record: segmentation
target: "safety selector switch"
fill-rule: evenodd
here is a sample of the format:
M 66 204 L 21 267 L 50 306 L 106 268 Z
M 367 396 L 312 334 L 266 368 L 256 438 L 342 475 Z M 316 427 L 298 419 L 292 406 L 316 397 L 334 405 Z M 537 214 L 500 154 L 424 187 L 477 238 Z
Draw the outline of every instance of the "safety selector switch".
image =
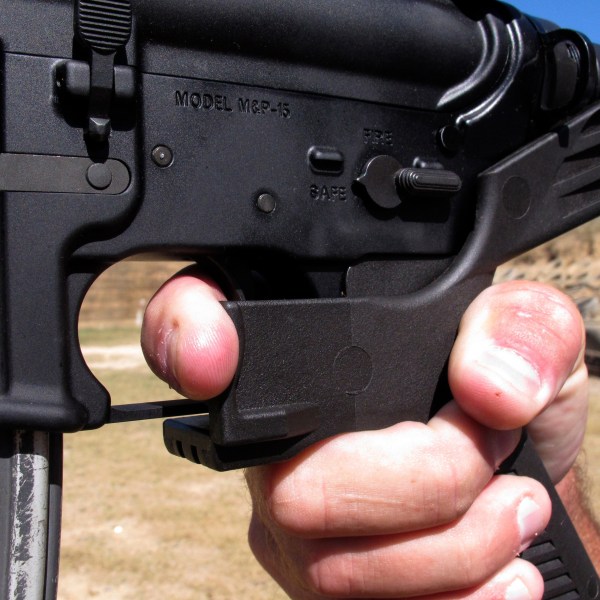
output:
M 309 149 L 308 156 L 308 161 L 311 168 L 315 173 L 326 174 L 342 174 L 344 167 L 344 156 L 337 148 L 314 146 Z
M 388 155 L 380 155 L 369 160 L 366 164 L 362 174 L 357 178 L 357 182 L 362 188 L 366 196 L 379 207 L 385 209 L 395 209 L 404 201 L 408 201 L 412 198 L 444 198 L 455 194 L 460 191 L 462 184 L 460 177 L 454 172 L 443 169 L 440 165 L 422 166 L 417 160 L 414 167 L 403 168 L 397 159 Z

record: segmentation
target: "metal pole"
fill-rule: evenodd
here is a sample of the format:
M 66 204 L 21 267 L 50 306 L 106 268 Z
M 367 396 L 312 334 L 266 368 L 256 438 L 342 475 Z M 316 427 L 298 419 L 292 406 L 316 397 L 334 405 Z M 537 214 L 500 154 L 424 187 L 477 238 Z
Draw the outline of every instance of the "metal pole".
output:
M 61 436 L 44 432 L 14 431 L 3 434 L 0 444 L 0 542 L 0 588 L 3 592 L 2 597 L 8 600 L 54 600 L 56 596 L 60 531 L 62 461 Z

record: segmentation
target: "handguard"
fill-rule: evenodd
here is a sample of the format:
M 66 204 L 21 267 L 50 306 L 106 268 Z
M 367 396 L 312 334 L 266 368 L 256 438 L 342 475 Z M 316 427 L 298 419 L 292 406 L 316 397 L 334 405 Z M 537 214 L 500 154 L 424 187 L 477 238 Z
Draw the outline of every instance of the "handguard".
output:
M 223 471 L 287 459 L 316 441 L 341 432 L 385 427 L 403 420 L 427 421 L 450 397 L 446 379 L 446 363 L 461 315 L 475 296 L 489 284 L 498 264 L 600 214 L 600 92 L 597 48 L 584 36 L 525 16 L 506 4 L 494 1 L 414 0 L 408 12 L 399 0 L 226 0 L 110 0 L 0 0 L 2 138 L 0 152 L 1 225 L 0 308 L 0 422 L 8 429 L 71 432 L 126 420 L 197 414 L 200 406 L 208 414 L 165 421 L 164 438 L 170 452 Z M 89 286 L 109 266 L 131 255 L 167 256 L 203 262 L 228 294 L 227 308 L 242 341 L 239 369 L 229 390 L 207 404 L 177 401 L 111 407 L 109 392 L 92 376 L 81 354 L 77 332 L 78 311 Z M 548 599 L 598 598 L 598 578 L 541 467 L 525 449 L 515 456 L 515 471 L 539 477 L 552 492 L 555 511 L 546 541 L 526 556 L 543 570 Z

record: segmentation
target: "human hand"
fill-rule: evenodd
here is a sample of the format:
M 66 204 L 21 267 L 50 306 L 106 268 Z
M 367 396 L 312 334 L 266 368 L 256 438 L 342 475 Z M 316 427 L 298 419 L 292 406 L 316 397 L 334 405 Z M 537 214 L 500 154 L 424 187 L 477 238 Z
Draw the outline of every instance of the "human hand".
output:
M 450 361 L 449 376 L 455 399 L 427 424 L 402 423 L 381 431 L 344 434 L 317 444 L 290 461 L 247 471 L 254 507 L 249 539 L 257 558 L 293 599 L 306 600 L 328 597 L 356 598 L 430 596 L 445 600 L 463 598 L 541 598 L 544 583 L 533 566 L 514 557 L 546 526 L 551 506 L 545 490 L 534 480 L 510 476 L 494 476 L 495 469 L 517 446 L 520 426 L 526 425 L 555 482 L 570 468 L 582 440 L 586 411 L 586 373 L 583 361 L 583 328 L 577 311 L 563 295 L 537 284 L 508 283 L 485 291 L 466 313 Z M 215 285 L 187 274 L 164 286 L 148 307 L 141 340 L 149 363 L 157 374 L 190 398 L 204 399 L 222 391 L 230 382 L 237 366 L 238 344 L 235 328 L 217 301 L 225 299 Z

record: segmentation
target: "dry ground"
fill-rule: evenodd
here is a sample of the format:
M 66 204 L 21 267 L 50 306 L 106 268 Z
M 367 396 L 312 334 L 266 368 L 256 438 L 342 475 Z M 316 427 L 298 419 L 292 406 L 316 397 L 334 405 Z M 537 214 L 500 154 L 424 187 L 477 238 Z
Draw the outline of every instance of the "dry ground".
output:
M 246 530 L 250 506 L 240 473 L 218 474 L 172 456 L 163 448 L 160 422 L 142 422 L 109 426 L 97 431 L 65 436 L 64 507 L 62 553 L 59 600 L 81 600 L 85 598 L 104 600 L 164 600 L 174 598 L 181 600 L 226 600 L 243 597 L 248 600 L 280 599 L 285 597 L 255 563 L 246 545 Z M 137 402 L 175 397 L 173 393 L 144 369 L 139 367 L 132 370 L 107 370 L 98 373 L 117 399 Z

